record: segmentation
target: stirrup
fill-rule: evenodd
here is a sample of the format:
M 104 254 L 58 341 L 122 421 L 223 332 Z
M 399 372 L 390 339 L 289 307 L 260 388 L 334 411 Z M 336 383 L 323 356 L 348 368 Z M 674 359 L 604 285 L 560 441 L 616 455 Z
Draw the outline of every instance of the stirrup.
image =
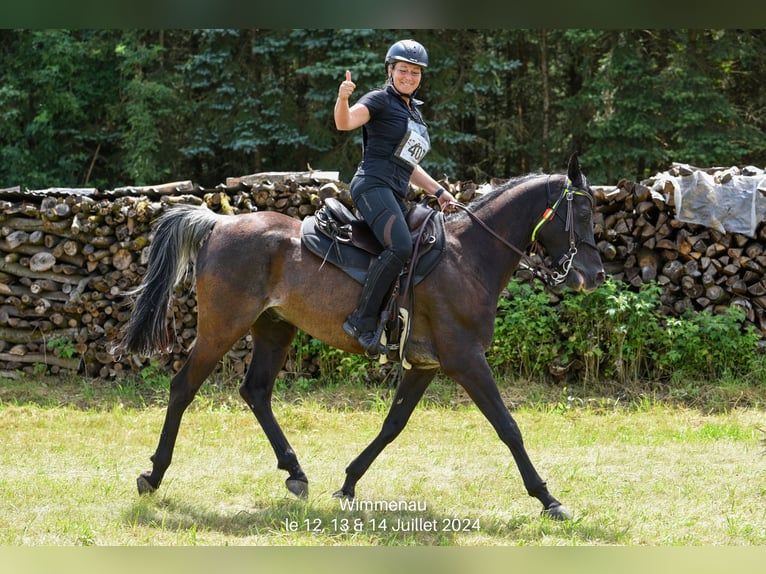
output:
M 370 353 L 370 347 L 366 346 L 365 347 L 367 354 L 370 358 L 376 358 L 381 355 L 387 355 L 388 349 L 386 345 L 381 342 L 384 331 L 390 317 L 390 313 L 384 308 L 379 319 L 377 328 L 374 332 L 373 336 L 374 340 L 373 344 L 377 347 L 378 353 L 374 355 Z

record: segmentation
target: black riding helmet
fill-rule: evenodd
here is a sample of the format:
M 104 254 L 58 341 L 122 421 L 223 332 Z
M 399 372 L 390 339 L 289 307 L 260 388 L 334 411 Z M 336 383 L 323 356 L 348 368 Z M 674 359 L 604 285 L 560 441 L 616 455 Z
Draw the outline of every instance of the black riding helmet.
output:
M 427 69 L 428 63 L 428 54 L 424 47 L 419 43 L 413 40 L 408 39 L 399 41 L 392 45 L 389 49 L 386 55 L 385 60 L 386 67 L 398 61 L 404 62 L 417 65 Z

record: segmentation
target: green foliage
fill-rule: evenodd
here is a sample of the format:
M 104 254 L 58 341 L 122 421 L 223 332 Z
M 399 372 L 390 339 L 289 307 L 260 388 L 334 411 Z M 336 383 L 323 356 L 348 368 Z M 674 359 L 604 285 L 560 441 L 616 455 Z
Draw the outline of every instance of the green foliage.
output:
M 152 360 L 148 366 L 144 367 L 141 371 L 141 380 L 148 389 L 159 390 L 168 389 L 170 385 L 170 376 L 165 372 L 157 361 Z
M 108 48 L 113 36 L 112 32 L 101 32 L 51 30 L 3 31 L 0 36 L 3 47 L 0 52 L 0 110 L 0 179 L 3 185 L 20 184 L 34 188 L 86 184 L 91 176 L 90 166 L 101 143 L 115 136 L 108 127 L 109 102 L 117 102 L 117 73 L 114 59 Z
M 584 78 L 582 89 L 563 100 L 570 114 L 584 114 L 593 121 L 582 135 L 582 160 L 588 167 L 591 181 L 614 181 L 622 176 L 641 180 L 671 161 L 684 162 L 700 165 L 735 165 L 764 153 L 763 124 L 753 116 L 743 117 L 741 94 L 736 95 L 724 88 L 738 75 L 732 71 L 754 50 L 748 43 L 750 35 L 720 34 L 714 31 L 669 30 L 661 33 L 650 31 L 624 31 L 606 32 L 594 38 L 591 32 L 584 32 L 586 42 L 609 47 L 599 55 L 597 66 L 592 61 L 590 75 Z
M 667 120 L 661 97 L 668 93 L 658 75 L 658 64 L 646 50 L 644 44 L 650 40 L 639 33 L 626 31 L 613 33 L 605 38 L 612 46 L 601 58 L 591 80 L 584 87 L 578 99 L 584 99 L 588 104 L 588 115 L 592 114 L 592 122 L 588 131 L 584 136 L 589 143 L 581 161 L 590 168 L 588 174 L 591 181 L 611 180 L 634 165 L 639 169 L 644 165 L 664 163 L 668 160 L 668 151 L 665 147 L 657 145 L 657 138 Z M 639 175 L 631 168 L 629 175 Z
M 586 381 L 594 381 L 604 377 L 623 381 L 639 379 L 649 371 L 656 350 L 647 342 L 658 340 L 660 318 L 659 313 L 661 290 L 656 284 L 644 284 L 639 292 L 628 291 L 624 284 L 610 280 L 592 293 L 585 294 L 565 293 L 562 302 L 562 333 L 566 338 L 566 358 L 577 357 L 584 365 L 584 377 Z
M 321 384 L 326 387 L 332 387 L 342 384 L 359 384 L 363 385 L 379 378 L 375 368 L 377 364 L 366 357 L 347 353 L 334 348 L 310 336 L 303 331 L 299 331 L 293 343 L 288 357 L 286 369 L 286 377 L 277 381 L 277 385 L 285 385 L 295 390 L 306 391 L 313 385 Z M 304 371 L 304 367 L 309 363 L 315 363 L 318 367 L 318 372 L 311 374 Z
M 343 352 L 321 343 L 318 356 L 320 371 L 330 384 L 366 384 L 377 376 L 376 363 L 361 355 L 354 355 Z
M 431 61 L 419 93 L 434 145 L 423 166 L 439 178 L 480 181 L 538 170 L 559 170 L 573 148 L 579 150 L 591 181 L 608 184 L 624 177 L 638 179 L 667 167 L 671 160 L 705 165 L 766 164 L 766 96 L 760 86 L 766 67 L 766 33 L 762 30 L 347 30 L 260 29 L 126 30 L 0 30 L 0 187 L 94 186 L 103 189 L 187 178 L 211 188 L 231 176 L 263 171 L 319 169 L 336 170 L 348 181 L 361 156 L 361 130 L 338 132 L 331 117 L 338 86 L 346 69 L 351 70 L 358 96 L 385 83 L 383 57 L 390 43 L 403 37 L 415 37 L 427 47 Z
M 493 368 L 517 374 L 528 378 L 544 376 L 546 366 L 556 359 L 559 353 L 559 320 L 548 294 L 543 290 L 527 283 L 510 282 L 507 289 L 507 294 L 498 301 L 498 313 L 495 323 L 495 335 L 488 359 Z
M 762 369 L 763 358 L 759 349 L 760 335 L 753 326 L 744 326 L 745 315 L 736 305 L 719 314 L 690 311 L 680 318 L 667 317 L 661 313 L 661 288 L 655 284 L 646 284 L 637 292 L 622 283 L 610 280 L 591 293 L 564 293 L 558 306 L 547 305 L 548 296 L 539 283 L 509 285 L 508 296 L 500 300 L 494 341 L 488 357 L 495 369 L 508 374 L 530 378 L 546 379 L 551 365 L 566 369 L 583 382 L 615 381 L 621 383 L 648 381 L 668 381 L 671 385 L 690 380 L 736 380 L 749 377 Z
M 728 379 L 745 377 L 753 372 L 759 361 L 758 354 L 760 335 L 752 325 L 743 330 L 742 325 L 745 318 L 744 312 L 738 306 L 731 306 L 726 313 L 719 314 L 687 312 L 681 319 L 669 318 L 665 321 L 668 349 L 666 353 L 658 357 L 658 369 L 662 372 L 669 373 L 674 381 L 699 378 L 703 376 L 707 379 L 728 378 Z M 762 376 L 755 383 L 763 384 Z
M 57 356 L 64 358 L 71 358 L 77 355 L 77 351 L 74 343 L 70 340 L 63 337 L 60 337 L 49 340 L 47 344 L 47 347 L 55 352 Z
M 157 69 L 161 65 L 163 47 L 144 35 L 127 33 L 124 41 L 115 47 L 115 53 L 119 60 L 118 66 L 121 76 L 121 106 L 124 113 L 124 126 L 122 135 L 123 159 L 126 180 L 124 184 L 146 185 L 163 181 L 172 175 L 169 168 L 162 164 L 162 149 L 171 124 L 178 119 L 174 116 L 179 105 L 173 85 L 168 82 L 168 78 Z
M 766 361 L 761 346 L 761 335 L 753 326 L 746 324 L 744 312 L 736 305 L 718 313 L 689 311 L 677 319 L 662 313 L 662 288 L 656 283 L 644 283 L 638 290 L 622 282 L 609 279 L 591 293 L 564 292 L 553 296 L 542 283 L 512 281 L 498 302 L 493 343 L 487 353 L 488 361 L 498 377 L 560 383 L 563 375 L 574 385 L 617 383 L 621 386 L 646 383 L 660 383 L 687 393 L 698 387 L 710 384 L 733 388 L 739 385 L 763 386 Z M 391 365 L 383 367 L 363 356 L 344 353 L 300 332 L 293 345 L 287 369 L 290 374 L 282 383 L 299 390 L 309 390 L 312 385 L 381 385 L 392 376 Z M 314 375 L 302 371 L 301 364 L 316 363 L 320 369 Z

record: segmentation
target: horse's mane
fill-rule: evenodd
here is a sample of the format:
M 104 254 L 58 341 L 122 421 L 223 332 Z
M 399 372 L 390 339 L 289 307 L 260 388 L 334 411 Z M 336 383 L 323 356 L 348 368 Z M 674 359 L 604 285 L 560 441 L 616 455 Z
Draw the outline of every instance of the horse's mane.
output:
M 485 205 L 489 203 L 504 192 L 510 189 L 518 186 L 528 181 L 547 175 L 542 173 L 531 173 L 512 178 L 486 192 L 466 205 L 471 212 L 481 209 Z M 461 209 L 453 217 L 462 217 L 466 216 Z

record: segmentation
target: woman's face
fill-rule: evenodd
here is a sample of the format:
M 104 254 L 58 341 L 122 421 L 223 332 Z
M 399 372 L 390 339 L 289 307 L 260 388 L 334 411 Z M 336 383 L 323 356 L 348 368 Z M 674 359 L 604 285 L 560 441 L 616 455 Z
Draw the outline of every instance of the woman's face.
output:
M 414 91 L 419 87 L 422 76 L 422 69 L 420 66 L 403 62 L 396 62 L 392 67 L 391 73 L 394 86 L 398 92 L 406 96 L 411 96 Z

